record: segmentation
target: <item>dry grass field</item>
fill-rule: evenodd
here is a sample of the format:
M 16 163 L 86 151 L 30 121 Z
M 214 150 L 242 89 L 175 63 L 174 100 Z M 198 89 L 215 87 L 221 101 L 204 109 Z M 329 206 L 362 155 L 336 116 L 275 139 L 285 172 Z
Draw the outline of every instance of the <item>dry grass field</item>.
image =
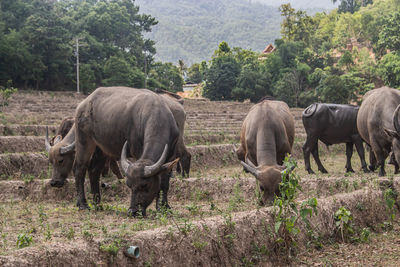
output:
M 156 212 L 154 202 L 149 208 L 147 218 L 132 218 L 127 215 L 130 192 L 124 182 L 111 175 L 102 179 L 102 206 L 97 208 L 90 201 L 91 210 L 79 212 L 75 205 L 75 187 L 72 175 L 63 188 L 53 188 L 48 184 L 51 173 L 44 144 L 46 125 L 54 132 L 63 117 L 72 116 L 77 105 L 85 97 L 74 93 L 20 92 L 13 96 L 8 107 L 0 115 L 0 266 L 55 266 L 62 265 L 85 266 L 299 266 L 397 266 L 399 261 L 400 241 L 397 197 L 387 193 L 400 191 L 400 178 L 394 175 L 392 167 L 387 168 L 388 176 L 380 179 L 376 173 L 363 174 L 357 153 L 353 154 L 352 162 L 355 173 L 345 173 L 345 145 L 320 146 L 321 159 L 329 174 L 310 175 L 305 172 L 301 148 L 306 136 L 301 121 L 301 109 L 292 109 L 296 124 L 296 134 L 293 156 L 297 161 L 298 166 L 295 170 L 299 177 L 302 190 L 295 199 L 298 203 L 311 197 L 318 199 L 317 213 L 309 219 L 313 230 L 299 220 L 300 233 L 296 235 L 297 246 L 284 251 L 273 229 L 275 213 L 273 207 L 263 207 L 258 204 L 258 191 L 254 177 L 243 171 L 233 152 L 234 144 L 238 143 L 241 124 L 252 104 L 233 102 L 214 102 L 199 100 L 184 100 L 187 117 L 184 140 L 192 154 L 192 167 L 190 178 L 183 178 L 176 175 L 171 181 L 169 197 L 172 210 Z M 334 214 L 342 207 L 351 212 L 352 217 L 346 227 L 347 231 L 343 237 Z M 140 246 L 140 257 L 136 259 L 129 258 L 122 252 L 130 245 Z M 88 200 L 91 199 L 88 183 L 86 189 Z M 313 170 L 318 170 L 312 160 Z

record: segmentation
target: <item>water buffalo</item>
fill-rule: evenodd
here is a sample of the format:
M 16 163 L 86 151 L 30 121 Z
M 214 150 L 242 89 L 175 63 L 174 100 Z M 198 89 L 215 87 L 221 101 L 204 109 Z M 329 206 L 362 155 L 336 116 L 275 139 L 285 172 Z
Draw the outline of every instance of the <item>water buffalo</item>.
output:
M 318 147 L 318 140 L 319 140 L 328 146 L 333 144 L 346 143 L 346 155 L 347 159 L 346 166 L 346 172 L 354 172 L 351 165 L 351 159 L 353 152 L 353 144 L 355 144 L 357 151 L 359 155 L 364 172 L 369 172 L 365 160 L 365 154 L 363 145 L 363 141 L 360 136 L 357 129 L 357 115 L 359 108 L 358 106 L 350 105 L 316 103 L 307 107 L 302 114 L 302 120 L 307 135 L 307 139 L 303 146 L 303 151 L 305 166 L 305 168 L 310 174 L 315 172 L 311 169 L 310 160 L 310 152 L 311 152 L 317 165 L 319 170 L 323 173 L 327 173 L 319 158 Z
M 184 144 L 183 136 L 184 134 L 184 129 L 186 118 L 186 113 L 183 107 L 183 98 L 177 95 L 167 91 L 158 89 L 154 92 L 161 95 L 172 113 L 179 129 L 180 134 L 176 146 L 177 157 L 181 158 L 180 159 L 177 165 L 177 172 L 181 174 L 184 177 L 189 176 L 191 160 L 191 155 Z
M 294 119 L 286 103 L 279 101 L 274 101 L 266 100 L 253 106 L 247 115 L 244 121 L 241 129 L 240 146 L 236 152 L 239 159 L 245 170 L 254 175 L 260 184 L 260 188 L 263 193 L 262 203 L 266 204 L 273 201 L 274 195 L 279 195 L 279 184 L 281 181 L 281 172 L 285 170 L 282 165 L 286 154 L 290 154 L 294 139 Z
M 73 165 L 75 179 L 78 198 L 77 205 L 80 209 L 86 209 L 87 205 L 84 190 L 84 178 L 91 158 L 97 146 L 104 153 L 96 159 L 98 165 L 104 164 L 106 155 L 114 159 L 121 159 L 121 166 L 127 176 L 127 184 L 131 189 L 131 203 L 128 212 L 133 215 L 140 212 L 145 216 L 146 209 L 156 197 L 158 209 L 162 205 L 168 207 L 167 198 L 171 168 L 178 162 L 176 144 L 179 138 L 179 129 L 171 111 L 165 102 L 162 96 L 148 90 L 123 87 L 103 87 L 97 89 L 77 106 L 75 117 L 74 131 L 70 131 L 64 139 L 50 148 L 49 159 L 55 167 L 52 174 L 57 173 L 57 166 L 65 164 Z M 75 150 L 75 161 L 64 163 L 65 155 L 69 155 Z M 94 192 L 99 192 L 99 179 L 90 181 Z M 128 160 L 127 156 L 137 159 L 133 163 Z M 162 198 L 158 195 L 162 190 Z
M 56 131 L 55 135 L 49 142 L 50 146 L 48 146 L 48 151 L 50 151 L 50 147 L 59 142 L 66 136 L 73 127 L 74 123 L 74 117 L 68 117 L 63 119 L 60 125 Z M 123 178 L 116 161 L 107 157 L 107 158 L 102 171 L 104 177 L 109 172 L 109 168 L 111 168 L 112 172 L 116 175 L 119 180 Z M 88 172 L 90 177 L 98 172 L 97 168 L 102 168 L 96 165 L 96 160 L 99 155 L 102 151 L 97 147 L 89 165 Z M 53 186 L 58 187 L 62 187 L 64 183 L 65 179 L 64 180 L 58 179 L 51 179 L 53 180 L 49 183 Z M 68 157 L 72 157 L 74 159 L 75 154 L 73 152 L 68 154 Z M 72 166 L 65 166 L 68 170 L 63 172 L 69 172 Z M 91 180 L 97 178 L 90 178 Z
M 369 91 L 363 98 L 363 101 L 360 108 L 357 119 L 357 127 L 361 137 L 371 148 L 370 158 L 371 170 L 375 169 L 376 165 L 380 166 L 379 176 L 385 176 L 386 174 L 384 168 L 385 160 L 392 150 L 394 157 L 395 173 L 398 173 L 400 158 L 400 129 L 398 111 L 399 113 L 400 95 L 400 91 L 398 90 L 386 87 L 383 87 Z

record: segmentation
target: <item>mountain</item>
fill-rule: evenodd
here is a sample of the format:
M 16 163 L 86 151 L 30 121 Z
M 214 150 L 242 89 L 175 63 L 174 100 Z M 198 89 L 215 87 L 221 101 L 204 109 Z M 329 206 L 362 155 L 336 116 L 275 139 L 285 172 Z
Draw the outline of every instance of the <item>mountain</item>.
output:
M 340 1 L 339 1 L 335 4 L 332 3 L 332 0 L 247 0 L 248 2 L 253 3 L 255 2 L 260 3 L 271 6 L 275 6 L 278 7 L 283 4 L 290 3 L 292 7 L 296 8 L 297 9 L 332 9 L 337 7 Z
M 155 41 L 157 50 L 156 59 L 165 62 L 171 62 L 175 64 L 181 59 L 188 66 L 194 63 L 209 59 L 220 42 L 225 41 L 232 47 L 240 47 L 257 51 L 262 51 L 268 43 L 273 43 L 280 35 L 280 27 L 281 17 L 277 6 L 270 6 L 253 1 L 245 0 L 137 0 L 136 4 L 140 6 L 140 13 L 149 14 L 155 17 L 159 22 L 147 37 Z M 256 0 L 266 2 L 267 0 Z M 275 4 L 279 0 L 274 0 Z M 305 0 L 300 1 L 305 3 Z

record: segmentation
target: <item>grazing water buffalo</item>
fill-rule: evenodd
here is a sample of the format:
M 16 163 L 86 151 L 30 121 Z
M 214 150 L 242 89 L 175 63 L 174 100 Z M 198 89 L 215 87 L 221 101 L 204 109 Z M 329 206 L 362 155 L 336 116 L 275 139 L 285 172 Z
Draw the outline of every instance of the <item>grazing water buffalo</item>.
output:
M 65 164 L 65 156 L 75 151 L 75 161 L 66 163 L 70 165 L 74 164 L 74 173 L 78 197 L 77 206 L 81 209 L 86 209 L 87 205 L 84 190 L 84 180 L 86 171 L 97 146 L 103 153 L 96 159 L 97 165 L 104 165 L 105 155 L 115 159 L 121 158 L 121 166 L 127 176 L 127 184 L 131 189 L 131 201 L 129 212 L 133 215 L 140 211 L 145 216 L 146 209 L 156 197 L 158 209 L 162 205 L 168 207 L 167 197 L 171 170 L 178 160 L 176 146 L 179 136 L 179 129 L 171 111 L 162 97 L 148 90 L 123 87 L 97 88 L 93 93 L 80 103 L 76 110 L 74 131 L 70 131 L 64 139 L 50 148 L 49 159 L 55 167 L 52 174 L 57 173 L 57 166 Z M 99 194 L 99 179 L 90 181 L 94 195 Z M 133 163 L 128 160 L 127 156 L 137 159 Z M 158 197 L 161 189 L 163 195 L 161 199 Z M 46 146 L 50 144 L 46 140 Z
M 266 204 L 273 201 L 274 195 L 279 195 L 279 184 L 281 181 L 281 172 L 285 170 L 282 165 L 286 154 L 291 153 L 294 137 L 294 120 L 286 103 L 279 101 L 274 101 L 266 100 L 253 106 L 244 120 L 241 131 L 240 146 L 236 152 L 239 159 L 245 170 L 253 174 L 260 183 L 260 188 L 263 193 L 262 203 Z
M 395 173 L 398 173 L 400 158 L 400 129 L 398 111 L 399 113 L 400 95 L 400 91 L 398 90 L 386 87 L 383 87 L 369 91 L 363 98 L 363 101 L 360 108 L 357 119 L 357 127 L 361 137 L 371 148 L 370 158 L 371 170 L 375 169 L 376 165 L 380 166 L 379 176 L 385 176 L 386 174 L 384 168 L 385 160 L 391 151 L 393 151 L 394 157 Z
M 354 172 L 351 165 L 351 159 L 353 151 L 353 144 L 355 144 L 357 151 L 359 155 L 364 172 L 369 172 L 365 160 L 365 154 L 363 145 L 363 141 L 360 136 L 357 129 L 357 115 L 359 108 L 358 106 L 350 105 L 316 103 L 307 107 L 302 114 L 302 120 L 307 136 L 306 142 L 303 146 L 303 151 L 305 166 L 305 168 L 310 174 L 315 172 L 311 169 L 310 160 L 310 152 L 311 152 L 317 165 L 319 170 L 323 173 L 327 173 L 320 160 L 318 150 L 318 140 L 319 140 L 328 146 L 333 144 L 346 143 L 346 158 L 347 156 L 346 169 L 347 172 Z
M 49 142 L 50 146 L 46 146 L 48 151 L 50 151 L 51 146 L 61 141 L 69 132 L 73 128 L 74 122 L 74 117 L 68 117 L 63 119 L 60 125 L 57 130 L 55 135 Z M 102 171 L 104 177 L 108 172 L 110 167 L 112 171 L 117 177 L 119 179 L 123 179 L 123 178 L 116 161 L 107 157 L 107 158 Z M 97 174 L 98 170 L 97 169 L 102 167 L 96 165 L 96 160 L 102 152 L 99 148 L 96 148 L 95 152 L 93 156 L 89 165 L 88 172 L 90 177 Z M 61 187 L 64 185 L 65 179 L 51 179 L 53 180 L 49 183 L 53 186 L 57 187 Z M 68 157 L 72 157 L 74 159 L 76 153 L 73 152 L 68 154 Z M 72 165 L 70 166 L 65 166 L 68 170 L 64 172 L 71 171 Z M 89 178 L 92 180 L 97 178 Z

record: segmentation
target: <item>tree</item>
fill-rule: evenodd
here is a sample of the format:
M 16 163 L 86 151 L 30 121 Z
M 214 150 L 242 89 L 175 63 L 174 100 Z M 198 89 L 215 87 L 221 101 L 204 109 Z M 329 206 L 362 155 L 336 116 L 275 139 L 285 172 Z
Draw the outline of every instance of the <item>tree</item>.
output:
M 379 64 L 379 72 L 382 78 L 386 85 L 395 88 L 400 88 L 400 56 L 396 53 L 388 53 L 382 58 Z
M 243 66 L 239 76 L 238 75 L 236 86 L 232 91 L 232 99 L 238 100 L 242 101 L 249 98 L 252 102 L 257 102 L 265 96 L 272 96 L 271 81 L 269 73 L 261 72 L 259 66 L 250 64 Z
M 340 4 L 338 8 L 339 13 L 344 13 L 348 12 L 353 14 L 354 12 L 358 11 L 361 6 L 367 6 L 368 4 L 372 4 L 373 1 L 371 0 L 339 0 L 340 2 Z M 338 2 L 338 0 L 332 0 L 333 4 L 334 3 Z
M 206 83 L 204 89 L 204 96 L 212 100 L 230 100 L 232 96 L 231 95 L 231 91 L 236 85 L 236 80 L 240 72 L 240 66 L 233 56 L 228 54 L 224 54 L 226 55 L 221 55 L 212 59 L 210 67 L 206 73 Z
M 378 44 L 380 48 L 384 49 L 388 49 L 392 51 L 400 51 L 400 40 L 399 36 L 400 28 L 400 12 L 396 12 L 383 19 L 383 24 L 385 25 L 381 30 L 379 34 L 379 39 Z
M 331 103 L 343 104 L 347 104 L 348 103 L 350 94 L 345 85 L 340 77 L 341 76 L 333 75 L 328 75 L 323 79 L 322 79 L 318 87 L 317 88 L 318 95 L 319 95 L 322 102 Z
M 106 63 L 104 67 L 104 75 L 103 84 L 107 86 L 128 86 L 140 88 L 144 87 L 144 77 L 143 73 L 136 69 L 132 66 L 121 56 L 116 55 L 109 58 Z
M 309 66 L 303 63 L 301 63 L 290 71 L 283 74 L 282 78 L 278 81 L 274 95 L 279 99 L 286 102 L 290 106 L 298 107 L 300 102 L 300 94 L 306 90 L 308 86 L 308 82 L 307 77 L 311 70 Z
M 199 83 L 203 81 L 203 76 L 204 78 L 203 72 L 201 68 L 201 65 L 197 63 L 194 63 L 188 70 L 188 75 L 187 82 L 190 83 Z
M 171 63 L 161 63 L 159 62 L 154 64 L 149 74 L 149 78 L 150 80 L 148 86 L 150 88 L 159 88 L 173 92 L 182 91 L 183 89 L 183 79 L 180 72 L 179 68 Z

